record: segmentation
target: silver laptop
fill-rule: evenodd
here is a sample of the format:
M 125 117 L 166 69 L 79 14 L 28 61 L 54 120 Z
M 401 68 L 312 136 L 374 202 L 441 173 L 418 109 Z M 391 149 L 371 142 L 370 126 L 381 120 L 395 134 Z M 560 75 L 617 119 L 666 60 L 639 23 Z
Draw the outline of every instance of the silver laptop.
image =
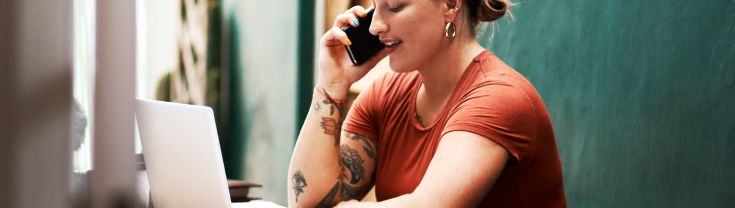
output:
M 227 183 L 214 117 L 211 108 L 207 107 L 138 99 L 136 105 L 136 115 L 149 182 L 152 202 L 155 208 L 187 207 L 200 208 L 205 207 L 220 208 L 231 207 L 231 203 Z

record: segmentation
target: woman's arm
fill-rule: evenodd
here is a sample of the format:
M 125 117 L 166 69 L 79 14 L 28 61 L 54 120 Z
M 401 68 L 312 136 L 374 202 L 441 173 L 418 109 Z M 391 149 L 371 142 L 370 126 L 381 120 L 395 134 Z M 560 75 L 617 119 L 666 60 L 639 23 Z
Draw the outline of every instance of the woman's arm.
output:
M 361 203 L 354 201 L 342 203 L 336 207 L 422 207 L 476 207 L 485 196 L 501 173 L 509 158 L 509 154 L 503 147 L 489 139 L 473 133 L 461 131 L 446 133 L 441 140 L 437 150 L 422 180 L 413 193 L 404 195 L 378 203 Z
M 345 132 L 341 133 L 342 139 L 340 139 L 341 125 L 346 112 L 339 100 L 346 97 L 351 84 L 360 79 L 382 59 L 387 56 L 387 52 L 383 50 L 361 65 L 352 65 L 344 46 L 352 44 L 345 33 L 340 29 L 348 25 L 357 26 L 356 20 L 358 16 L 363 17 L 368 13 L 362 6 L 355 6 L 336 18 L 332 28 L 323 35 L 320 41 L 320 50 L 318 59 L 319 67 L 319 77 L 312 101 L 312 107 L 307 116 L 296 143 L 289 168 L 288 186 L 292 190 L 288 191 L 289 207 L 331 207 L 342 201 L 362 197 L 372 185 L 372 177 L 375 164 L 376 145 L 369 139 L 364 136 Z
M 339 132 L 342 121 L 344 110 L 339 102 L 326 96 L 324 91 L 320 92 L 316 91 L 312 103 L 312 107 L 307 116 L 296 143 L 289 169 L 289 207 L 331 207 L 342 201 L 362 198 L 371 187 L 373 183 L 372 178 L 375 166 L 375 160 L 377 148 L 373 140 L 361 135 L 343 131 L 340 138 Z

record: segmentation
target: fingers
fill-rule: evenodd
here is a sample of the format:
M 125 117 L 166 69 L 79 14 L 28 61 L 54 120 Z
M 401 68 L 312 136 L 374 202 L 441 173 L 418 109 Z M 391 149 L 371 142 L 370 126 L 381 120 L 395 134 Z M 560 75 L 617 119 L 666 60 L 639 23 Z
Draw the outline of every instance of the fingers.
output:
M 361 6 L 355 6 L 341 14 L 336 17 L 334 22 L 333 25 L 335 27 L 342 28 L 348 25 L 348 24 L 354 27 L 358 27 L 360 23 L 358 19 L 358 17 L 363 17 L 367 15 L 367 10 Z
M 340 29 L 350 24 L 353 27 L 358 27 L 360 23 L 357 17 L 363 17 L 367 15 L 367 10 L 361 6 L 354 6 L 336 17 L 332 28 L 328 31 L 325 34 L 322 38 L 322 42 L 324 46 L 348 45 L 352 44 L 345 33 Z
M 339 15 L 335 18 L 334 27 L 343 28 L 348 25 L 351 25 L 352 27 L 356 27 L 359 26 L 359 20 L 356 18 L 354 14 L 348 13 L 344 13 Z
M 367 11 L 364 7 L 357 5 L 358 6 L 354 6 L 346 11 L 344 12 L 347 13 L 351 13 L 355 15 L 356 16 L 361 17 L 365 17 L 363 16 L 367 15 Z
M 323 45 L 328 47 L 342 45 L 349 45 L 353 44 L 351 42 L 344 31 L 337 27 L 333 27 L 324 34 L 321 41 Z

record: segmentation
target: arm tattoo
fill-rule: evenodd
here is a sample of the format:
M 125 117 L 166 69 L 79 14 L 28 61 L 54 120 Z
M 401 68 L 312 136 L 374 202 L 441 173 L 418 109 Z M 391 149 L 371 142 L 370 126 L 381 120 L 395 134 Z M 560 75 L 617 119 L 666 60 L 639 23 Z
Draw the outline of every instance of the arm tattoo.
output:
M 327 100 L 322 100 L 322 103 L 329 106 L 329 116 L 334 115 L 335 107 L 336 106 Z
M 339 163 L 342 168 L 342 173 L 340 174 L 336 183 L 331 189 L 317 205 L 316 208 L 329 207 L 333 207 L 339 202 L 359 197 L 367 192 L 372 184 L 366 183 L 361 186 L 357 184 L 365 178 L 365 162 L 362 157 L 358 154 L 358 150 L 354 149 L 347 145 L 340 145 L 340 158 Z M 366 152 L 369 156 L 373 151 L 372 155 L 374 155 L 375 149 L 374 143 L 366 137 L 348 132 L 344 131 L 346 135 L 354 140 L 360 140 L 366 143 L 365 150 L 372 150 Z
M 328 114 L 323 116 L 321 122 L 320 120 L 320 125 L 326 135 L 332 136 L 335 146 L 339 145 L 340 134 L 339 131 L 341 128 L 342 123 L 344 119 L 343 105 L 340 103 L 336 103 L 329 99 L 322 99 L 314 102 L 314 110 L 317 112 L 322 113 L 322 109 L 323 110 L 329 109 Z M 336 113 L 339 113 L 336 118 L 334 117 Z M 323 94 L 328 96 L 324 90 Z
M 364 145 L 363 149 L 370 158 L 375 159 L 376 155 L 376 149 L 374 141 L 373 141 L 366 137 L 361 135 L 345 131 L 345 135 L 353 140 L 361 141 L 363 142 L 365 146 Z
M 342 145 L 340 149 L 340 161 L 341 165 L 349 171 L 351 177 L 350 182 L 352 184 L 357 184 L 363 178 L 365 173 L 364 162 L 356 150 L 351 148 L 347 145 Z M 342 174 L 346 176 L 344 169 Z
M 315 102 L 314 105 L 314 110 L 317 112 L 321 112 L 321 107 L 319 103 L 320 102 Z
M 339 200 L 335 200 L 335 197 L 338 191 L 341 186 L 341 181 L 338 181 L 327 194 L 316 206 L 316 208 L 330 208 L 337 204 Z
M 304 176 L 301 174 L 300 170 L 297 170 L 292 177 L 293 185 L 293 189 L 295 194 L 295 198 L 296 202 L 298 202 L 298 198 L 300 194 L 304 192 L 304 189 L 307 185 L 307 183 Z
M 321 112 L 322 108 L 322 106 L 328 106 L 329 108 L 329 114 L 327 115 L 331 116 L 334 115 L 335 111 L 339 111 L 340 113 L 342 112 L 341 105 L 335 104 L 326 99 L 322 99 L 321 101 L 316 101 L 318 102 L 314 103 L 314 110 L 318 112 Z
M 339 134 L 337 133 L 340 125 L 334 118 L 328 117 L 322 117 L 322 121 L 320 123 L 321 128 L 324 130 L 324 134 L 330 135 L 334 138 L 335 144 L 336 145 L 340 144 L 339 143 Z
M 349 185 L 344 183 L 340 179 L 327 194 L 316 206 L 316 208 L 330 208 L 342 201 L 356 198 L 362 194 L 367 191 L 366 186 L 360 187 L 353 187 Z
M 334 107 L 335 108 L 339 111 L 341 115 L 339 116 L 344 116 L 344 103 L 338 102 L 336 100 L 332 99 L 330 95 L 328 94 L 326 90 L 322 88 L 322 92 L 323 94 L 327 99 L 326 98 L 323 102 L 326 104 L 329 103 L 330 105 L 330 115 L 333 115 L 334 111 Z
M 321 128 L 324 130 L 324 134 L 332 135 L 336 135 L 335 134 L 337 130 L 337 122 L 334 118 L 328 117 L 322 117 L 322 121 L 320 123 Z
M 342 185 L 341 198 L 347 200 L 349 199 L 353 199 L 359 196 L 360 193 L 361 195 L 361 189 L 363 188 L 353 187 L 344 183 L 342 183 Z

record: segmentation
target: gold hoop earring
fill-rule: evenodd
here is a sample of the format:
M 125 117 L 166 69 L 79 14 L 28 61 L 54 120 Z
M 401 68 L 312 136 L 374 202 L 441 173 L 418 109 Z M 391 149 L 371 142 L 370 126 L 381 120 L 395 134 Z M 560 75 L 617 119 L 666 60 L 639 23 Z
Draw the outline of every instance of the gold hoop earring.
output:
M 445 37 L 450 40 L 456 37 L 456 25 L 451 21 L 447 21 L 446 25 L 445 26 Z

